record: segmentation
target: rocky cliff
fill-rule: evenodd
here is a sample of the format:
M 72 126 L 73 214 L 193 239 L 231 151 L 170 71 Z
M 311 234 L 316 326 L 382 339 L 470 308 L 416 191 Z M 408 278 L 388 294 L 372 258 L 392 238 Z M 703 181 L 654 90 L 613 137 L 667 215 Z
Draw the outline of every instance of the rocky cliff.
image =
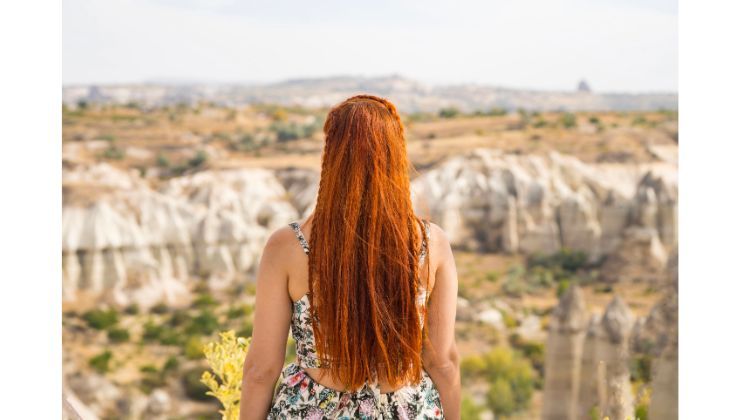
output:
M 484 251 L 535 253 L 551 253 L 563 248 L 582 250 L 595 259 L 619 252 L 625 243 L 631 251 L 638 244 L 651 264 L 661 267 L 665 262 L 666 248 L 671 249 L 676 243 L 676 192 L 675 166 L 666 164 L 646 165 L 586 164 L 575 158 L 553 153 L 545 156 L 501 154 L 493 150 L 480 149 L 463 156 L 453 157 L 414 181 L 417 207 L 422 214 L 428 212 L 433 219 L 445 229 L 454 246 Z
M 122 305 L 134 302 L 147 307 L 163 300 L 171 304 L 186 297 L 189 279 L 205 278 L 215 287 L 227 285 L 251 275 L 268 234 L 278 227 L 309 214 L 315 202 L 319 172 L 308 169 L 254 169 L 208 170 L 152 184 L 136 171 L 123 171 L 106 164 L 66 166 L 63 173 L 64 196 L 63 221 L 63 287 L 65 301 L 93 300 Z M 446 160 L 413 180 L 413 195 L 418 214 L 428 215 L 446 231 L 454 247 L 494 252 L 523 253 L 551 253 L 565 247 L 586 252 L 594 260 L 605 258 L 614 281 L 637 277 L 633 266 L 647 267 L 659 274 L 664 268 L 667 252 L 676 246 L 676 185 L 674 164 L 663 163 L 646 165 L 586 164 L 574 158 L 554 153 L 543 156 L 502 154 L 494 150 L 483 149 Z

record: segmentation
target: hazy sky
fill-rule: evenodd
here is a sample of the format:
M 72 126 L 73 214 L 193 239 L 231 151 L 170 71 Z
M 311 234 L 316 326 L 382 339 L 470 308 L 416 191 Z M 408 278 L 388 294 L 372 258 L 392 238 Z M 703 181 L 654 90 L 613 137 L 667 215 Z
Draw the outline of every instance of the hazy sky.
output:
M 369 1 L 332 0 L 324 1 L 290 0 L 253 1 L 205 0 L 63 0 L 63 83 L 117 83 L 151 81 L 270 82 L 293 78 L 357 75 L 369 76 L 397 74 L 429 83 L 478 83 L 522 88 L 573 89 L 580 78 L 586 78 L 596 91 L 676 91 L 678 66 L 677 0 L 464 0 L 436 1 L 377 0 Z

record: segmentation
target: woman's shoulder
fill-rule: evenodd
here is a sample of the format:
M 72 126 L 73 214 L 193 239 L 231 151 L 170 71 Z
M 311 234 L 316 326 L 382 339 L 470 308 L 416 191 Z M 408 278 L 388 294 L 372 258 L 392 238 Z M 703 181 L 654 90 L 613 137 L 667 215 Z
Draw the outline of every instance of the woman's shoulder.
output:
M 428 221 L 429 227 L 429 233 L 430 239 L 432 246 L 436 245 L 441 246 L 449 246 L 449 241 L 448 237 L 446 233 L 440 226 L 433 222 Z
M 447 234 L 440 226 L 433 222 L 427 220 L 429 227 L 429 251 L 437 266 L 444 262 L 447 258 L 452 258 L 451 247 Z
M 285 252 L 296 248 L 300 250 L 294 229 L 288 224 L 286 224 L 276 229 L 269 235 L 264 248 L 264 253 L 268 254 L 286 255 Z

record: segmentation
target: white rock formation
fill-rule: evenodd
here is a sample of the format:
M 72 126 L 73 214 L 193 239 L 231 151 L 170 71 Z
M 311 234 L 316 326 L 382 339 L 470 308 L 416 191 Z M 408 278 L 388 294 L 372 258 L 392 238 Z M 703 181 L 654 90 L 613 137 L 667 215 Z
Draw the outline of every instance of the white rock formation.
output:
M 75 166 L 66 163 L 63 175 L 64 200 L 63 217 L 63 290 L 65 302 L 85 298 L 121 305 L 136 302 L 145 307 L 162 300 L 173 303 L 186 298 L 188 281 L 194 277 L 208 279 L 212 287 L 222 287 L 244 278 L 255 268 L 262 247 L 269 233 L 290 221 L 308 216 L 314 207 L 319 175 L 317 171 L 295 168 L 273 170 L 261 169 L 213 170 L 175 178 L 154 189 L 136 170 L 124 171 L 105 164 Z M 630 277 L 630 253 L 639 248 L 641 263 L 654 268 L 657 277 L 676 241 L 676 199 L 675 166 L 664 167 L 610 164 L 592 165 L 555 153 L 544 156 L 502 154 L 493 150 L 479 149 L 469 154 L 451 158 L 414 180 L 412 192 L 416 210 L 442 226 L 455 247 L 493 251 L 532 253 L 552 253 L 564 247 L 585 251 L 594 259 L 616 253 L 609 273 L 617 280 Z
M 668 256 L 666 250 L 661 241 L 658 231 L 653 228 L 631 226 L 624 231 L 621 242 L 612 253 L 608 255 L 601 270 L 605 281 L 610 282 L 644 281 L 649 283 L 658 284 L 664 276 Z
M 679 348 L 678 340 L 678 254 L 674 253 L 669 260 L 668 280 L 666 286 L 666 295 L 656 306 L 656 310 L 661 314 L 664 322 L 667 338 L 667 342 L 653 366 L 652 379 L 652 396 L 648 414 L 650 419 L 662 419 L 671 420 L 678 419 L 678 378 L 679 374 L 678 357 Z
M 166 414 L 170 412 L 172 404 L 170 396 L 164 389 L 156 389 L 151 394 L 147 402 L 146 412 L 145 413 L 147 418 L 166 418 Z
M 474 319 L 477 321 L 487 325 L 491 326 L 500 331 L 504 331 L 506 328 L 504 324 L 503 315 L 499 310 L 493 308 L 489 308 L 476 313 Z
M 588 321 L 585 303 L 582 292 L 577 286 L 571 286 L 561 298 L 552 316 L 546 346 L 545 377 L 542 419 L 576 419 L 583 343 L 586 325 Z
M 601 320 L 601 325 L 604 334 L 599 338 L 597 346 L 597 356 L 600 362 L 604 364 L 605 372 L 604 378 L 605 382 L 605 400 L 601 401 L 602 410 L 601 415 L 612 419 L 624 419 L 634 416 L 634 401 L 630 381 L 630 351 L 629 340 L 634 320 L 628 307 L 620 297 L 616 296 L 606 308 Z
M 466 155 L 454 157 L 422 175 L 413 182 L 415 205 L 420 214 L 427 214 L 444 229 L 454 246 L 479 250 L 532 253 L 551 253 L 565 247 L 583 251 L 595 259 L 610 253 L 620 245 L 624 231 L 629 225 L 652 229 L 656 232 L 661 245 L 670 249 L 675 243 L 676 179 L 671 174 L 676 167 L 603 164 L 588 165 L 575 158 L 552 153 L 546 156 L 502 154 L 494 150 L 478 149 Z
M 578 401 L 576 419 L 588 419 L 592 418 L 592 413 L 599 413 L 601 410 L 601 401 L 605 400 L 605 382 L 603 365 L 597 352 L 599 340 L 601 340 L 604 334 L 600 317 L 597 315 L 593 315 L 590 320 L 588 325 L 582 353 L 582 360 L 580 373 Z
M 118 171 L 107 165 L 95 165 L 65 171 L 65 200 L 63 214 L 63 274 L 64 298 L 68 301 L 78 299 L 82 295 L 120 305 L 136 302 L 145 307 L 163 301 L 174 303 L 186 296 L 189 276 L 201 276 L 218 285 L 227 284 L 254 268 L 268 234 L 298 216 L 285 190 L 272 171 L 257 169 L 203 172 L 175 179 L 163 185 L 159 191 L 152 190 L 137 174 Z M 93 196 L 88 199 L 83 194 L 90 191 Z

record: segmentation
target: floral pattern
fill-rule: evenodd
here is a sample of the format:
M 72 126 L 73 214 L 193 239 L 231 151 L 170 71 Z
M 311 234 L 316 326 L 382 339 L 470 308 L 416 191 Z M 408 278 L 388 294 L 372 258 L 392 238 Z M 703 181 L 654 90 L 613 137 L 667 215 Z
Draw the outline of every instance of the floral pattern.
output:
M 443 419 L 444 416 L 438 392 L 427 373 L 422 371 L 422 379 L 418 384 L 387 393 L 380 393 L 376 385 L 366 384 L 357 392 L 347 392 L 330 389 L 314 381 L 301 367 L 294 363 L 287 366 L 282 373 L 283 378 L 278 388 L 267 420 L 324 419 L 338 419 L 342 420 L 357 419 Z

